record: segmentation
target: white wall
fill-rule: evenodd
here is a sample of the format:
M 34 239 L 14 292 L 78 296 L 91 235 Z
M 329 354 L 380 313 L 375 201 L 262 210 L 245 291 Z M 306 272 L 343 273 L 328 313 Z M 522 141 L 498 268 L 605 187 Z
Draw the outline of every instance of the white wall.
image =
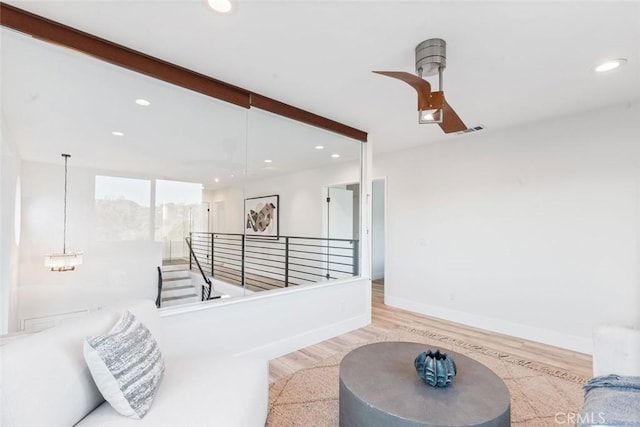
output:
M 381 156 L 374 161 L 374 176 L 387 176 L 387 229 L 386 302 L 391 305 L 492 330 L 591 353 L 591 335 L 594 324 L 607 323 L 640 327 L 639 235 L 640 207 L 640 101 L 629 104 L 506 130 L 479 132 L 429 146 Z
M 244 202 L 245 196 L 243 188 L 234 187 L 230 187 L 219 190 L 203 190 L 203 202 L 209 202 L 211 211 L 210 222 L 210 231 L 221 233 L 233 233 L 240 234 L 244 233 Z
M 372 207 L 371 219 L 372 249 L 372 280 L 384 278 L 385 246 L 385 180 L 380 179 L 372 181 L 372 199 L 371 203 Z
M 244 233 L 244 198 L 248 198 L 269 195 L 279 195 L 280 210 L 279 215 L 280 226 L 279 231 L 281 235 L 294 236 L 325 237 L 322 234 L 322 224 L 326 195 L 323 191 L 323 186 L 356 182 L 360 182 L 360 162 L 351 162 L 329 167 L 309 170 L 253 181 L 245 185 L 243 190 L 233 188 L 216 191 L 204 191 L 203 200 L 213 203 L 225 200 L 225 210 L 226 230 L 236 230 L 239 226 L 239 231 L 228 231 L 238 233 Z
M 20 253 L 18 299 L 20 320 L 113 304 L 132 298 L 149 298 L 155 300 L 157 289 L 157 266 L 161 264 L 161 243 L 152 241 L 98 241 L 94 236 L 95 210 L 95 175 L 118 175 L 107 172 L 73 167 L 73 156 L 69 161 L 67 212 L 67 251 L 84 251 L 84 263 L 71 272 L 51 272 L 43 263 L 45 254 L 62 252 L 63 226 L 64 164 L 61 158 L 60 166 L 24 161 L 22 165 L 22 210 L 23 214 Z
M 16 202 L 16 184 L 20 175 L 20 160 L 15 149 L 10 143 L 3 129 L 0 135 L 0 203 L 1 207 L 0 216 L 0 334 L 16 331 L 18 323 L 17 302 L 16 296 L 18 283 L 18 265 L 19 255 L 18 242 L 16 242 L 16 220 L 15 216 Z
M 213 301 L 188 307 L 170 307 L 161 309 L 164 337 L 172 354 L 178 354 L 182 351 L 195 351 L 206 354 L 219 355 L 247 355 L 271 359 L 367 325 L 370 321 L 370 280 L 356 279 L 345 282 L 302 286 L 293 290 L 285 289 L 257 293 L 246 297 Z

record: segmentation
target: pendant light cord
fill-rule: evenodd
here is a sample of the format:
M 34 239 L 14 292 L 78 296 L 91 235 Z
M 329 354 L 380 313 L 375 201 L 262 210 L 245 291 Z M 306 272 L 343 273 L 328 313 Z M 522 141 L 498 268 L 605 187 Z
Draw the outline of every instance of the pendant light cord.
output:
M 66 236 L 67 214 L 67 175 L 68 171 L 67 164 L 68 158 L 71 156 L 68 154 L 61 154 L 65 159 L 65 170 L 64 193 L 64 199 L 63 232 L 63 254 L 66 254 Z

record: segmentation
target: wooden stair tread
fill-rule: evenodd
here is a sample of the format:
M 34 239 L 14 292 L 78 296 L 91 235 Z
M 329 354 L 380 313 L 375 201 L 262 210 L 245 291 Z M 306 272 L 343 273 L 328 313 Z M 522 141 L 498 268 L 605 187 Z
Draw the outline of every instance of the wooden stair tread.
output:
M 192 278 L 189 276 L 185 276 L 183 277 L 178 277 L 162 278 L 163 282 L 167 282 L 185 280 L 189 280 Z
M 198 298 L 198 295 L 194 293 L 194 294 L 183 295 L 179 296 L 165 297 L 162 298 L 162 302 L 176 301 L 177 300 L 192 298 Z
M 162 290 L 165 291 L 169 291 L 186 289 L 193 288 L 193 285 L 189 284 L 191 285 L 183 285 L 167 287 L 163 287 Z

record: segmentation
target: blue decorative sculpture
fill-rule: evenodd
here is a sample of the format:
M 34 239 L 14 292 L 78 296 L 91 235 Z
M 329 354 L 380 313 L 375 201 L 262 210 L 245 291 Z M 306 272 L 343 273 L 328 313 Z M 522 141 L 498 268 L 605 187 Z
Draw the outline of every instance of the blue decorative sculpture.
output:
M 436 387 L 445 387 L 451 384 L 457 372 L 456 365 L 453 359 L 445 353 L 441 353 L 439 349 L 434 352 L 430 350 L 419 354 L 415 359 L 414 363 L 418 376 L 428 385 Z

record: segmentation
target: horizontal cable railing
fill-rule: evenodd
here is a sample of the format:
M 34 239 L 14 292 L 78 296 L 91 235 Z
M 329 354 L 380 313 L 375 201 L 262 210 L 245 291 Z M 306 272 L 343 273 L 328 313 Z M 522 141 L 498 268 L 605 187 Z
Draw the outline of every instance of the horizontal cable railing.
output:
M 273 289 L 351 277 L 359 275 L 359 241 L 354 239 L 334 239 L 309 237 L 281 236 L 277 238 L 267 238 L 228 233 L 215 233 L 193 232 L 191 236 L 192 248 L 203 269 L 217 279 L 239 285 L 255 291 Z

